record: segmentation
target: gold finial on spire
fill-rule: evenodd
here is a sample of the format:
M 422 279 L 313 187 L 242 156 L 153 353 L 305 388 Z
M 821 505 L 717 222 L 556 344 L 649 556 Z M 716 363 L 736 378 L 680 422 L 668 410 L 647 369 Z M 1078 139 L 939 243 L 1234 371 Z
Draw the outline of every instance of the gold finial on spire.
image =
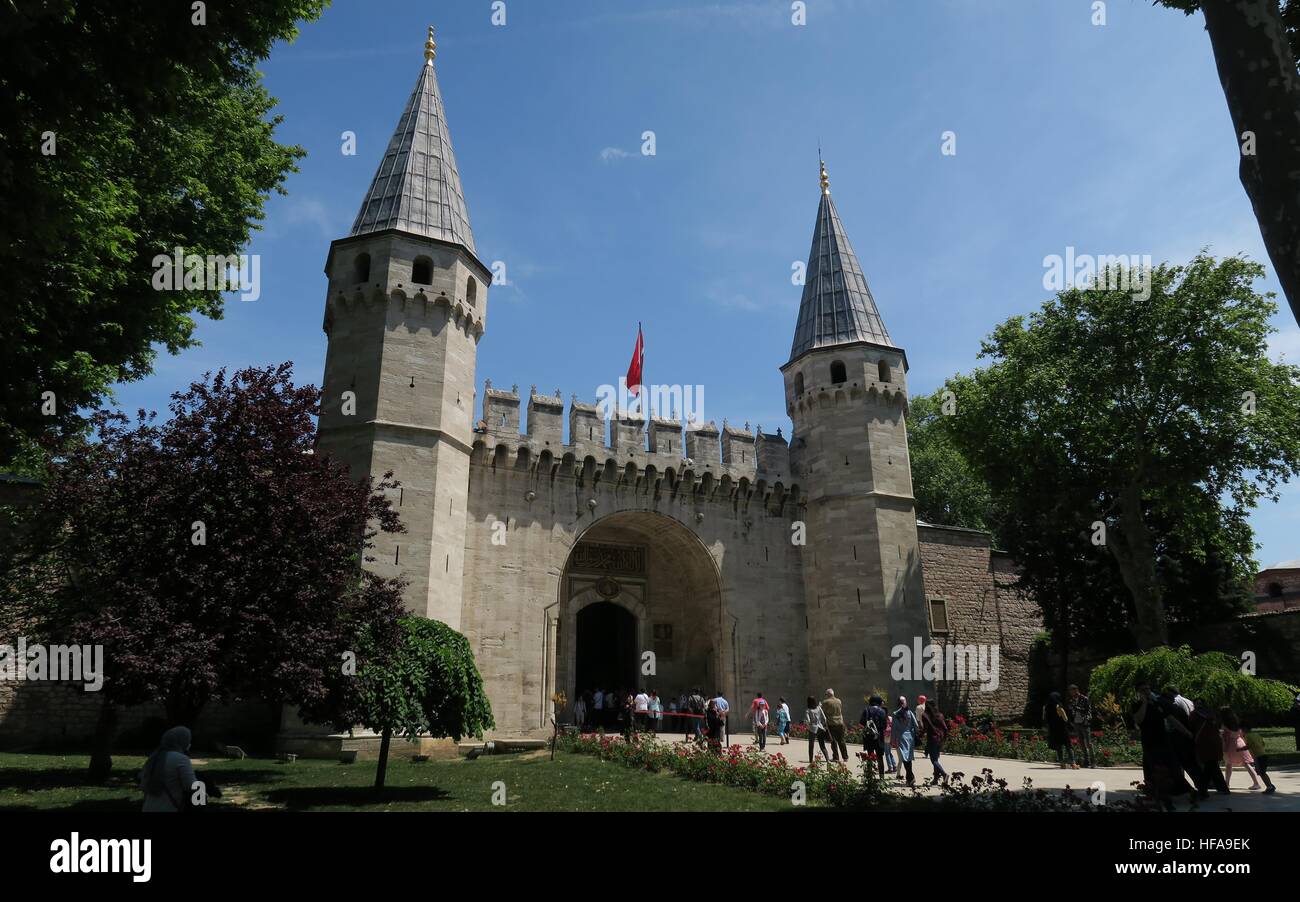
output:
M 829 194 L 829 180 L 824 159 L 820 164 L 820 183 L 823 194 Z
M 434 26 L 430 25 L 428 28 L 428 38 L 425 45 L 425 54 L 426 65 L 432 65 L 436 55 L 436 50 L 437 46 L 434 37 Z

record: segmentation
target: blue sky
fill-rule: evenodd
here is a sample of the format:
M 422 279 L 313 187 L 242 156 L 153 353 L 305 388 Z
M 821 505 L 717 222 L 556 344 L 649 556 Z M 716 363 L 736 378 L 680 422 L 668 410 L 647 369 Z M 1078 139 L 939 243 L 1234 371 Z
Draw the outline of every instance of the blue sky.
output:
M 330 240 L 345 236 L 420 69 L 426 24 L 438 27 L 438 72 L 479 255 L 506 264 L 511 285 L 492 288 L 476 378 L 593 398 L 626 371 L 638 320 L 645 321 L 647 382 L 704 386 L 706 417 L 788 430 L 779 367 L 788 357 L 800 292 L 791 282 L 791 265 L 807 258 L 817 200 L 818 141 L 824 149 L 836 202 L 891 335 L 908 352 L 912 393 L 930 392 L 952 373 L 974 367 L 979 341 L 998 322 L 1041 305 L 1045 254 L 1149 254 L 1156 260 L 1185 260 L 1206 244 L 1218 256 L 1241 252 L 1267 263 L 1250 205 L 1238 181 L 1236 143 L 1201 21 L 1139 0 L 1110 0 L 1104 26 L 1093 26 L 1090 0 L 807 0 L 807 25 L 794 26 L 788 0 L 506 0 L 507 25 L 493 26 L 491 0 L 431 3 L 337 0 L 294 44 L 279 46 L 263 69 L 284 121 L 277 136 L 309 150 L 248 250 L 262 256 L 260 300 L 228 303 L 225 320 L 199 324 L 202 347 L 159 360 L 154 377 L 118 389 L 121 406 L 164 409 L 168 395 L 209 369 L 293 360 L 299 380 L 319 384 L 323 370 L 324 262 Z M 1290 486 L 1281 504 L 1264 506 L 1253 517 L 1263 565 L 1300 556 L 1300 487 Z M 1279 312 L 1276 350 L 1300 360 L 1300 328 Z M 645 130 L 656 132 L 656 156 L 640 154 Z M 956 132 L 956 156 L 940 153 L 944 131 Z M 341 153 L 343 131 L 357 134 L 356 156 Z

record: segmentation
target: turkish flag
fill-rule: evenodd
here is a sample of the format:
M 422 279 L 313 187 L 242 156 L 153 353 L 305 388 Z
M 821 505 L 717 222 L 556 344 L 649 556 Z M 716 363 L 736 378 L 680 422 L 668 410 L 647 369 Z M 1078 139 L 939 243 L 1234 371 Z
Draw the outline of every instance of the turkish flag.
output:
M 644 355 L 644 340 L 640 324 L 639 322 L 637 339 L 634 348 L 633 356 L 625 380 L 630 394 L 638 397 L 642 386 Z

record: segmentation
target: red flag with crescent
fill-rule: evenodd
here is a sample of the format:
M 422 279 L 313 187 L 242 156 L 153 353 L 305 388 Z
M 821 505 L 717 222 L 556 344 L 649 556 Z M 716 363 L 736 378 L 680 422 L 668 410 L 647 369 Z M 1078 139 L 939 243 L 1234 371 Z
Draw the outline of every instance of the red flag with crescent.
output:
M 641 324 L 638 323 L 638 333 L 631 362 L 625 380 L 630 394 L 637 397 L 642 387 L 644 355 L 645 351 Z

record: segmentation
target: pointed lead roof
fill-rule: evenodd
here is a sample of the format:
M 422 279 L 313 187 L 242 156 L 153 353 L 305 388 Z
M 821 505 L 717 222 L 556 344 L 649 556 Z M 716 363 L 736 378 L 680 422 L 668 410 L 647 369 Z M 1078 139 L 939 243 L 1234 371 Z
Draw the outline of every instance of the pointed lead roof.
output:
M 358 213 L 351 232 L 353 236 L 389 229 L 396 229 L 462 245 L 472 253 L 476 253 L 467 210 L 433 62 L 437 52 L 431 25 L 425 48 L 425 64 Z
M 821 165 L 821 196 L 791 354 L 791 361 L 814 349 L 853 342 L 865 342 L 894 347 L 878 311 L 856 255 L 850 244 L 831 196 L 824 161 Z

